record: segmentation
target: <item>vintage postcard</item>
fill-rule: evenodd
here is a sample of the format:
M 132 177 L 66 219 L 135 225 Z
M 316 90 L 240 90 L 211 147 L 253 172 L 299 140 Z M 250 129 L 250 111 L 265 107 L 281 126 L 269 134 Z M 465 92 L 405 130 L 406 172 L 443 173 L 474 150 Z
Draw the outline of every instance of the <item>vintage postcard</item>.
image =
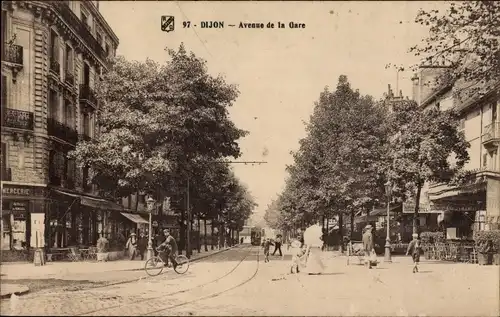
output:
M 2 6 L 0 311 L 2 315 L 100 316 L 500 316 L 500 1 L 3 1 Z

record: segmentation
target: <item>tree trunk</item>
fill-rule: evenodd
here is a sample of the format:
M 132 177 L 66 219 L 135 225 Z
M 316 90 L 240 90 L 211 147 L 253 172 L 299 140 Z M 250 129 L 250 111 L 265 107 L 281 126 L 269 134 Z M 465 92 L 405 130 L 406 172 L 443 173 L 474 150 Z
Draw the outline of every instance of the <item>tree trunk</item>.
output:
M 204 246 L 205 252 L 208 252 L 207 237 L 207 227 L 206 218 L 204 218 Z
M 353 209 L 350 214 L 350 237 L 351 241 L 353 239 L 354 227 L 355 212 Z
M 344 232 L 343 227 L 343 211 L 339 212 L 339 219 L 338 223 L 339 229 L 339 235 L 340 239 L 339 246 L 339 250 L 342 254 L 344 252 L 343 243 L 343 236 Z
M 184 223 L 185 217 L 184 212 L 181 212 L 180 232 L 179 250 L 179 254 L 182 254 L 183 249 L 184 251 L 185 241 L 185 236 L 186 232 Z
M 199 254 L 201 251 L 201 229 L 200 220 L 200 216 L 198 215 L 197 219 L 198 235 L 198 243 L 197 248 Z
M 422 188 L 422 184 L 423 183 L 419 182 L 417 184 L 417 190 L 415 202 L 415 208 L 413 220 L 413 234 L 419 234 L 419 207 L 420 197 Z
M 210 238 L 211 236 L 210 242 L 211 246 L 211 250 L 214 250 L 214 242 L 213 244 L 214 240 L 214 219 L 212 219 L 211 222 L 211 234 Z

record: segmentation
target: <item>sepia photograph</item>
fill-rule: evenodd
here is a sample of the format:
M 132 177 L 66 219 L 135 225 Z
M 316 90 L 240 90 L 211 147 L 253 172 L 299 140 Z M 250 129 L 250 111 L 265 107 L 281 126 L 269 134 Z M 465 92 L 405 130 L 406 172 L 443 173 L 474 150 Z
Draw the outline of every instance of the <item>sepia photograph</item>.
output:
M 4 316 L 399 316 L 500 316 L 500 1 L 37 1 L 3 1 L 1 23 L 1 185 L 0 314 Z

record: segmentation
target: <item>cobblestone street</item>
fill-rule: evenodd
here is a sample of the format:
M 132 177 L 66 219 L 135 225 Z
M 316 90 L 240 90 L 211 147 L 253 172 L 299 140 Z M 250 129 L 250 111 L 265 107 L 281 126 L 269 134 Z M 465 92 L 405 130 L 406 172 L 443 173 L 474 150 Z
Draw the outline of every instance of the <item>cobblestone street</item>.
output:
M 89 290 L 19 297 L 17 304 L 4 299 L 1 304 L 2 315 L 201 315 L 344 315 L 439 316 L 498 316 L 498 266 L 480 267 L 476 265 L 423 262 L 420 274 L 411 274 L 410 258 L 396 257 L 391 264 L 382 264 L 372 271 L 358 265 L 346 265 L 346 257 L 324 252 L 323 259 L 327 269 L 324 275 L 286 275 L 290 256 L 272 258 L 270 263 L 264 263 L 258 247 L 242 246 L 192 264 L 190 270 L 183 276 L 170 271 L 159 276 L 139 281 Z

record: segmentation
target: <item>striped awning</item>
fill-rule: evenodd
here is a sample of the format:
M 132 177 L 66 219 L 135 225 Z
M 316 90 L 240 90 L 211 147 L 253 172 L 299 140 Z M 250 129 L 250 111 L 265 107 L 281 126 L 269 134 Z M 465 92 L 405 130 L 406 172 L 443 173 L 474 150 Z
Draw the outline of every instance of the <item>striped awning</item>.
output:
M 128 213 L 122 212 L 120 213 L 128 219 L 135 223 L 143 223 L 148 224 L 149 222 L 140 216 L 140 215 Z
M 104 199 L 91 197 L 91 196 L 75 193 L 54 189 L 53 190 L 54 192 L 71 197 L 80 199 L 80 204 L 89 207 L 99 209 L 119 211 L 123 211 L 125 208 L 121 205 Z

